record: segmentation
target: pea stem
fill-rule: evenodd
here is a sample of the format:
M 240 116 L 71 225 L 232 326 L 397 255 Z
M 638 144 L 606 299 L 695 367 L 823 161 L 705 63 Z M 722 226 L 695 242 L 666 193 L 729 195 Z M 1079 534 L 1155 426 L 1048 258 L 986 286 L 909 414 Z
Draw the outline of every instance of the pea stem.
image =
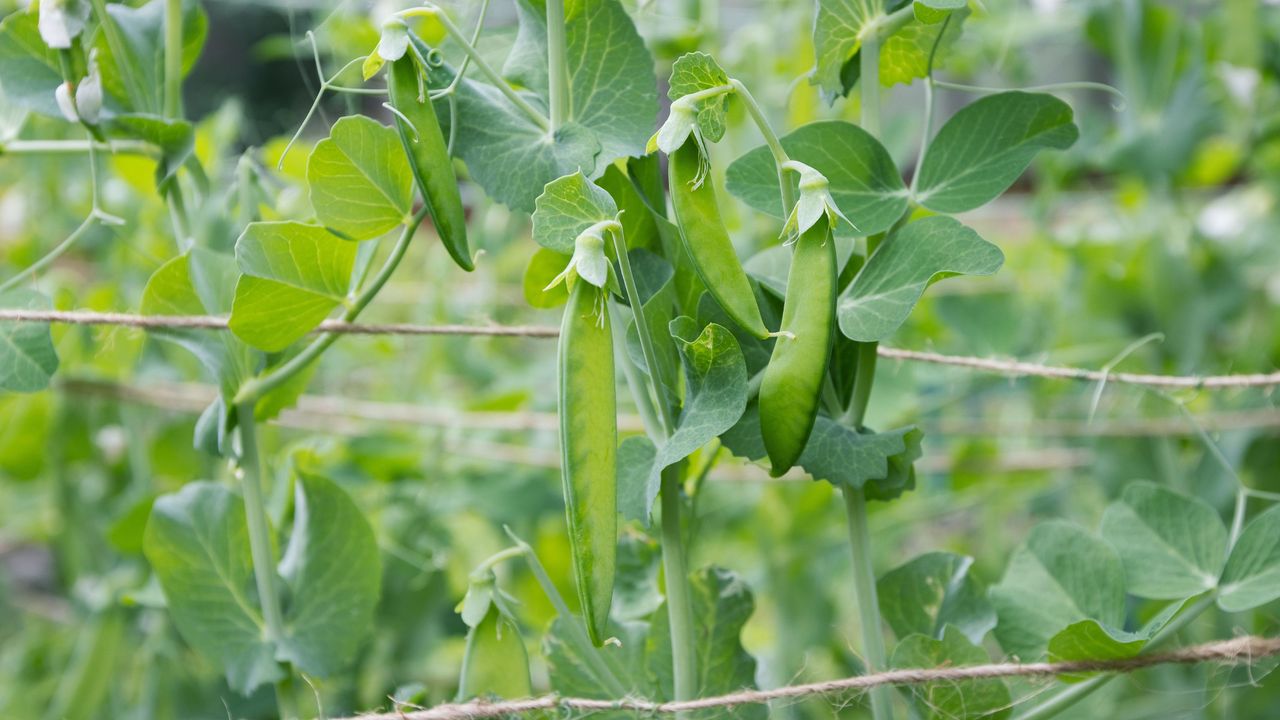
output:
M 786 218 L 795 202 L 795 192 L 787 175 L 786 165 L 790 159 L 760 106 L 743 83 L 731 77 L 730 84 L 743 101 L 750 115 L 757 126 L 772 154 L 776 165 L 782 202 L 782 217 Z
M 241 444 L 241 452 L 238 465 L 244 502 L 251 557 L 265 628 L 265 638 L 270 644 L 278 643 L 284 635 L 281 607 L 275 584 L 276 566 L 262 492 L 261 464 L 257 440 L 255 412 L 256 400 L 252 400 L 236 405 L 235 409 Z M 277 704 L 282 720 L 290 720 L 298 716 L 286 678 L 276 685 Z
M 618 364 L 622 369 L 629 388 L 634 399 L 646 433 L 651 438 L 662 438 L 663 432 L 661 422 L 657 416 L 653 398 L 649 393 L 648 388 L 638 374 L 637 367 L 625 356 Z M 617 308 L 610 307 L 613 314 L 612 330 L 616 349 L 624 349 L 626 345 L 625 322 Z
M 850 404 L 843 418 L 846 423 L 856 428 L 860 427 L 864 424 L 865 416 L 874 382 L 874 377 L 878 355 L 877 350 L 878 342 L 858 343 L 854 382 Z
M 849 537 L 853 560 L 855 599 L 858 609 L 862 640 L 863 659 L 868 673 L 877 672 L 887 669 L 886 656 L 876 589 L 876 581 L 870 549 L 870 540 L 865 495 L 862 489 L 846 487 L 843 492 L 849 528 Z M 892 689 L 888 686 L 879 686 L 870 691 L 872 714 L 875 720 L 893 720 Z
M 164 13 L 164 94 L 163 99 L 164 117 L 171 119 L 180 118 L 182 103 L 181 93 L 183 60 L 183 15 L 182 0 L 165 0 Z
M 629 260 L 629 256 L 621 227 L 610 228 L 615 251 L 621 272 L 624 289 L 631 307 L 644 358 L 648 369 L 649 378 L 662 420 L 663 439 L 669 436 L 676 426 L 675 411 L 663 390 L 666 380 L 662 375 L 651 331 L 645 319 L 642 301 Z
M 91 0 L 94 13 L 97 17 L 107 45 L 113 57 L 118 58 L 128 57 L 122 36 L 114 20 L 107 11 L 106 0 Z M 121 63 L 124 67 L 123 78 L 130 103 L 137 108 L 143 108 L 143 91 L 136 77 L 128 68 L 128 63 Z
M 92 213 L 80 223 L 81 224 L 60 243 L 42 257 L 0 285 L 0 292 L 7 291 L 42 271 L 70 248 L 100 221 L 96 214 Z
M 140 155 L 155 157 L 159 156 L 159 149 L 144 141 L 124 140 L 113 140 L 109 142 L 100 142 L 88 140 L 17 140 L 0 144 L 0 155 L 69 155 L 100 151 L 116 154 Z
M 331 345 L 336 341 L 339 335 L 335 333 L 323 333 L 291 359 L 265 375 L 250 380 L 241 386 L 235 398 L 235 403 L 255 402 L 267 393 L 280 386 L 311 363 Z M 430 211 L 424 207 L 417 212 L 405 227 L 383 266 L 370 282 L 356 297 L 341 316 L 342 322 L 352 322 L 373 299 L 389 279 L 403 257 L 418 227 Z
M 564 0 L 547 0 L 546 8 L 548 58 L 548 103 L 550 107 L 549 131 L 552 135 L 571 118 L 572 110 L 568 68 L 566 58 L 566 40 Z
M 863 42 L 859 53 L 860 73 L 859 79 L 861 106 L 861 126 L 867 132 L 878 137 L 880 133 L 880 98 L 879 65 L 880 38 L 877 33 L 871 33 Z
M 672 651 L 674 696 L 676 701 L 693 699 L 696 694 L 696 661 L 692 612 L 688 581 L 688 573 L 681 527 L 681 474 L 684 464 L 678 463 L 663 470 L 661 476 L 661 524 L 662 554 Z

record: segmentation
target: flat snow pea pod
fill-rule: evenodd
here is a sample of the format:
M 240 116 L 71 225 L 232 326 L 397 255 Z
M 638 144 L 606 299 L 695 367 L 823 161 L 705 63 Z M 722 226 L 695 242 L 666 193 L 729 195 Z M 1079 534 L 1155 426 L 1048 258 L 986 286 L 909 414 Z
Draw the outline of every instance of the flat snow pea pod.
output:
M 763 439 L 775 476 L 783 474 L 797 462 L 805 447 L 816 418 L 821 388 L 826 370 L 834 334 L 836 287 L 836 250 L 825 216 L 800 235 L 795 244 L 789 274 L 780 332 L 762 379 L 759 395 L 759 404 Z
M 574 284 L 563 319 L 559 344 L 559 406 L 563 486 L 575 578 L 580 602 L 592 642 L 599 646 L 607 637 L 606 630 L 613 591 L 617 548 L 616 407 L 613 341 L 604 291 L 579 278 Z
M 670 191 L 679 231 L 696 271 L 708 289 L 733 321 L 751 334 L 763 339 L 769 335 L 760 313 L 752 288 L 722 221 L 713 184 L 700 176 L 701 150 L 696 141 L 686 141 L 669 159 Z
M 466 232 L 466 218 L 452 164 L 442 132 L 431 101 L 419 95 L 420 86 L 417 66 L 410 52 L 391 64 L 388 74 L 388 86 L 391 105 L 397 112 L 396 124 L 417 184 L 446 250 L 459 266 L 468 271 L 474 268 Z

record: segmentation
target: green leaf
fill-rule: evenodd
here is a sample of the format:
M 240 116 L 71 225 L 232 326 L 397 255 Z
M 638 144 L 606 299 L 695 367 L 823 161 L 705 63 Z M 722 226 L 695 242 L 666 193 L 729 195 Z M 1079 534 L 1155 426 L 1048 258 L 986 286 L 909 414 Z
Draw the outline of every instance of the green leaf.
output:
M 169 180 L 186 161 L 193 151 L 195 134 L 192 124 L 184 120 L 169 120 L 156 115 L 131 114 L 115 116 L 106 124 L 110 132 L 116 135 L 138 139 L 153 144 L 160 148 L 162 156 L 157 166 L 157 184 L 161 184 Z
M 884 14 L 884 0 L 818 0 L 816 18 L 814 22 L 813 39 L 816 63 L 811 82 L 819 85 L 826 94 L 833 97 L 843 94 L 844 90 L 841 74 L 845 65 L 861 48 L 861 34 L 870 22 Z
M 973 563 L 973 558 L 946 552 L 931 552 L 916 557 L 883 575 L 877 582 L 879 602 L 882 615 L 898 637 L 905 638 L 909 635 L 916 634 L 944 641 L 944 629 L 951 626 L 974 644 L 980 644 L 985 634 L 996 626 L 996 614 L 979 584 L 969 573 Z
M 277 653 L 278 659 L 290 662 L 306 673 L 322 676 L 335 675 L 351 663 L 359 646 L 367 637 L 378 602 L 382 580 L 379 549 L 371 526 L 349 496 L 333 482 L 302 467 L 296 467 L 293 530 L 278 569 L 289 590 L 291 599 L 285 615 L 286 634 Z
M 566 56 L 573 109 L 571 119 L 552 135 L 489 84 L 464 78 L 456 92 L 458 127 L 455 151 L 466 163 L 472 177 L 495 199 L 514 209 L 532 213 L 535 199 L 549 181 L 580 170 L 590 177 L 598 177 L 616 158 L 641 155 L 657 121 L 657 87 L 653 60 L 625 9 L 617 0 L 572 0 L 566 3 Z M 517 4 L 519 31 L 504 70 L 516 86 L 527 88 L 521 95 L 545 117 L 547 101 L 545 12 L 534 2 L 523 0 Z M 431 87 L 447 86 L 455 70 L 447 65 L 429 69 Z M 437 109 L 443 120 L 448 116 L 448 105 L 442 99 Z
M 927 683 L 909 688 L 917 713 L 926 720 L 962 720 L 970 718 L 1000 719 L 1009 717 L 1012 712 L 1011 694 L 1005 682 L 998 678 L 955 682 L 951 681 Z M 990 661 L 986 651 L 971 642 L 963 633 L 953 626 L 947 626 L 939 638 L 923 634 L 913 634 L 906 637 L 895 647 L 889 663 L 894 668 L 937 668 L 985 664 Z
M 307 334 L 345 300 L 350 285 L 358 246 L 340 239 L 322 227 L 294 222 L 256 222 L 249 225 L 236 243 L 236 261 L 242 274 L 237 283 L 229 325 L 232 331 L 244 341 L 264 351 L 279 352 Z
M 195 482 L 156 500 L 145 532 L 144 551 L 162 586 L 170 613 L 179 632 L 192 647 L 224 669 L 229 686 L 244 695 L 259 686 L 285 677 L 271 644 L 266 640 L 264 623 L 256 601 L 247 527 L 242 499 L 226 487 L 210 482 Z
M 670 324 L 675 318 L 676 296 L 674 271 L 670 264 L 658 254 L 641 249 L 628 252 L 645 320 L 651 338 L 664 338 L 670 334 Z M 675 343 L 655 342 L 655 350 L 659 376 L 658 390 L 673 407 L 679 403 L 679 356 Z M 639 329 L 633 316 L 626 329 L 626 349 L 631 362 L 647 376 L 651 374 L 641 344 Z
M 617 208 L 611 196 L 579 171 L 556 179 L 548 183 L 536 200 L 532 219 L 534 240 L 545 248 L 566 255 L 573 255 L 576 238 L 586 229 L 599 222 L 613 219 L 617 213 Z
M 1049 640 L 1066 627 L 1084 620 L 1095 620 L 1111 628 L 1122 628 L 1125 608 L 1124 570 L 1120 560 L 1110 545 L 1072 524 L 1062 521 L 1048 521 L 1034 527 L 1025 543 L 1014 552 L 1002 581 L 989 591 L 998 616 L 995 634 L 1003 649 L 1024 661 L 1036 660 L 1045 653 Z
M 879 81 L 882 86 L 888 87 L 898 83 L 911 84 L 915 79 L 925 77 L 929 70 L 929 58 L 937 44 L 937 50 L 934 59 L 936 71 L 940 57 L 945 57 L 946 50 L 961 35 L 962 23 L 968 12 L 965 8 L 956 11 L 931 9 L 916 2 L 914 9 L 916 17 L 884 41 L 881 47 L 879 62 Z M 948 14 L 952 15 L 950 23 L 941 24 Z M 939 42 L 939 33 L 945 34 Z
M 642 620 L 648 618 L 662 604 L 663 596 L 659 581 L 661 562 L 661 548 L 657 540 L 645 534 L 624 528 L 619 540 L 614 600 L 612 608 L 612 616 L 623 621 Z
M 668 94 L 670 99 L 675 100 L 686 95 L 729 84 L 729 77 L 712 56 L 702 52 L 691 52 L 681 56 L 673 63 Z M 698 103 L 697 121 L 702 137 L 711 142 L 718 142 L 726 131 L 726 106 L 728 93 L 716 95 Z
M 916 192 L 918 203 L 935 212 L 956 213 L 977 208 L 1001 194 L 1022 174 L 1036 154 L 1043 149 L 1064 149 L 1070 147 L 1079 135 L 1070 106 L 1051 95 L 1020 92 L 1005 92 L 982 98 L 960 110 L 941 128 L 931 143 L 920 169 Z
M 152 0 L 135 8 L 125 4 L 107 3 L 107 12 L 118 29 L 126 57 L 117 58 L 112 51 L 105 32 L 98 32 L 94 45 L 98 53 L 104 91 L 120 106 L 138 112 L 158 114 L 163 110 L 164 67 L 164 0 Z M 183 5 L 183 75 L 192 69 L 199 56 L 207 34 L 207 18 L 198 2 L 184 0 Z
M 1219 607 L 1228 612 L 1237 612 L 1260 606 L 1280 597 L 1280 506 L 1275 506 L 1259 515 L 1247 525 L 1230 553 L 1220 584 L 1221 590 L 1218 600 Z
M 697 321 L 682 315 L 670 323 L 670 334 L 679 350 L 683 363 L 686 388 L 686 397 L 674 431 L 658 451 L 649 474 L 645 508 L 647 516 L 658 493 L 661 470 L 687 457 L 733 426 L 743 414 L 746 406 L 748 378 L 744 359 L 736 339 L 728 329 L 716 324 L 709 324 L 699 332 Z
M 501 611 L 498 603 L 491 603 L 481 621 L 469 629 L 460 673 L 458 700 L 465 700 L 478 697 L 492 697 L 513 699 L 533 696 L 527 652 L 516 621 Z
M 55 99 L 55 90 L 62 82 L 56 51 L 50 49 L 40 37 L 37 13 L 17 11 L 0 21 L 0 86 L 3 90 L 5 100 L 48 116 L 63 118 Z
M 525 299 L 533 308 L 548 309 L 562 305 L 568 301 L 568 292 L 566 283 L 559 283 L 552 287 L 548 287 L 566 268 L 570 260 L 571 256 L 540 247 L 532 255 L 522 278 L 522 286 Z
M 689 579 L 696 658 L 695 696 L 703 697 L 724 694 L 755 686 L 756 660 L 741 646 L 740 633 L 754 610 L 754 601 L 749 588 L 737 574 L 721 568 L 708 567 L 691 574 Z M 672 673 L 670 635 L 666 604 L 655 611 L 649 633 L 649 670 L 656 678 L 661 698 L 672 698 L 674 693 Z M 689 718 L 735 718 L 743 720 L 768 717 L 767 707 L 758 703 L 733 707 L 690 712 Z
M 917 21 L 930 24 L 940 22 L 950 15 L 954 11 L 967 9 L 968 0 L 915 0 L 913 4 L 913 13 Z
M 776 245 L 760 251 L 748 259 L 743 266 L 748 274 L 779 299 L 784 299 L 793 255 L 791 248 L 785 245 Z M 851 238 L 836 238 L 837 267 L 844 268 L 856 249 L 856 241 Z
M 315 146 L 308 161 L 307 176 L 312 204 L 321 223 L 338 233 L 355 240 L 364 240 L 378 236 L 405 222 L 411 210 L 413 181 L 410 166 L 396 131 L 366 116 L 346 116 L 334 123 L 329 136 Z
M 837 308 L 840 330 L 850 339 L 861 342 L 876 342 L 891 336 L 905 321 L 928 285 L 939 279 L 956 275 L 992 275 L 1001 267 L 1004 257 L 997 247 L 981 238 L 977 233 L 952 218 L 935 216 L 911 222 L 888 236 L 838 299 Z
M 1047 646 L 1049 661 L 1054 662 L 1064 661 L 1125 659 L 1137 655 L 1145 646 L 1151 634 L 1142 632 L 1127 632 L 1104 625 L 1093 619 L 1087 619 L 1069 625 L 1050 639 Z M 1067 682 L 1076 682 L 1087 678 L 1091 673 L 1067 673 L 1058 677 Z
M 1120 499 L 1110 505 L 1103 516 L 1101 534 L 1117 551 L 1124 565 L 1128 592 L 1143 598 L 1166 599 L 1187 598 L 1216 587 L 1226 558 L 1228 537 L 1227 530 L 1215 509 L 1199 499 L 1170 490 L 1150 482 L 1135 482 L 1126 487 Z
M 880 142 L 857 125 L 843 121 L 820 121 L 803 126 L 783 137 L 780 142 L 791 159 L 807 164 L 827 177 L 832 197 L 839 208 L 856 226 L 856 231 L 843 222 L 837 225 L 837 233 L 843 236 L 871 235 L 887 230 L 900 218 L 907 207 L 909 194 L 892 158 Z M 756 209 L 779 218 L 783 217 L 778 176 L 773 156 L 764 145 L 735 160 L 726 171 L 726 187 L 729 192 Z M 788 177 L 798 186 L 798 173 L 788 173 Z
M 618 491 L 618 508 L 622 517 L 628 520 L 638 520 L 648 524 L 653 499 L 649 494 L 649 477 L 657 452 L 656 448 L 646 436 L 638 435 L 624 439 L 620 444 L 616 455 Z
M 551 690 L 564 696 L 603 699 L 616 699 L 607 689 L 598 671 L 601 661 L 625 687 L 629 693 L 639 697 L 657 697 L 657 690 L 646 669 L 648 651 L 646 638 L 650 631 L 649 622 L 611 622 L 608 628 L 608 635 L 619 640 L 594 650 L 588 643 L 576 643 L 571 640 L 572 633 L 565 628 L 566 622 L 580 622 L 576 619 L 556 616 L 543 640 L 543 652 L 548 668 Z M 623 720 L 635 717 L 633 712 L 603 712 L 591 715 L 606 720 Z
M 0 390 L 18 392 L 33 392 L 45 389 L 59 366 L 59 360 L 53 344 L 49 323 L 6 321 L 0 323 Z M 39 293 L 23 289 L 13 289 L 0 294 L 0 307 L 18 310 L 51 310 L 50 300 Z

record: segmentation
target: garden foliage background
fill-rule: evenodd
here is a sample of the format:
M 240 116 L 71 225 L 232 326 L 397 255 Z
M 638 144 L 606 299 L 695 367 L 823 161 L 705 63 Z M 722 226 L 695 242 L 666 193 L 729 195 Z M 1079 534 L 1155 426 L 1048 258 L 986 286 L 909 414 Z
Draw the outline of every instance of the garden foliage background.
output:
M 1193 374 L 1269 371 L 1280 363 L 1280 9 L 1272 2 L 1078 2 L 987 0 L 967 21 L 936 77 L 958 83 L 1015 88 L 1082 79 L 1111 83 L 1125 95 L 1068 91 L 1081 136 L 1069 151 L 1041 155 L 1011 193 L 962 219 L 1005 252 L 1006 266 L 993 278 L 957 278 L 930 290 L 892 346 L 1152 373 Z M 129 328 L 53 326 L 61 368 L 50 390 L 0 395 L 0 718 L 270 717 L 276 709 L 268 686 L 246 699 L 228 688 L 219 669 L 186 647 L 165 612 L 140 545 L 151 500 L 198 478 L 226 478 L 227 464 L 191 446 L 196 418 L 214 392 L 193 357 Z M 440 702 L 455 694 L 467 627 L 454 612 L 476 564 L 507 545 L 503 525 L 529 540 L 566 596 L 573 596 L 556 450 L 554 343 L 534 338 L 354 336 L 341 339 L 313 372 L 301 407 L 262 429 L 276 514 L 287 504 L 286 455 L 298 448 L 350 493 L 374 526 L 384 568 L 376 621 L 352 668 L 314 685 L 330 715 L 384 706 L 389 694 Z M 871 506 L 877 568 L 888 569 L 924 551 L 948 550 L 974 557 L 973 575 L 988 585 L 1000 580 L 1011 552 L 1042 518 L 1064 518 L 1092 528 L 1126 483 L 1150 478 L 1231 511 L 1238 477 L 1255 490 L 1280 493 L 1280 411 L 1275 394 L 1257 389 L 1161 392 L 1130 386 L 994 376 L 959 368 L 884 361 L 868 415 L 880 427 L 917 423 L 926 431 L 916 490 L 895 503 Z M 698 489 L 691 567 L 714 563 L 741 574 L 755 600 L 741 635 L 762 686 L 851 675 L 860 669 L 845 524 L 831 487 L 726 460 Z M 198 120 L 196 152 L 211 178 L 232 177 L 237 152 L 252 146 L 263 168 L 273 168 L 317 88 L 304 31 L 314 28 L 325 58 L 335 65 L 377 43 L 379 8 L 317 0 L 271 4 L 210 0 L 206 44 L 185 88 L 188 114 Z M 626 3 L 666 78 L 665 66 L 685 50 L 705 49 L 751 88 L 781 128 L 830 117 L 858 118 L 855 99 L 828 105 L 804 79 L 813 64 L 810 2 L 668 2 Z M 528 216 L 509 211 L 463 182 L 480 272 L 460 274 L 437 242 L 418 242 L 363 321 L 554 325 L 560 311 L 529 307 L 522 279 L 532 246 Z M 33 284 L 62 309 L 132 311 L 151 273 L 174 253 L 168 211 L 154 188 L 151 161 L 122 155 L 105 160 L 102 203 L 126 225 L 97 226 Z M 91 208 L 85 156 L 0 154 L 0 280 L 28 266 L 74 230 Z M 1156 668 L 1110 686 L 1076 710 L 1079 717 L 1262 718 L 1280 702 L 1280 686 L 1261 669 Z M 625 612 L 647 613 L 658 603 L 656 529 L 630 524 L 623 531 L 618 599 Z M 920 135 L 920 86 L 897 83 L 885 94 L 885 143 L 900 165 L 910 166 Z M 1277 632 L 1279 604 L 1204 617 L 1184 633 L 1191 640 Z M 306 149 L 327 131 L 317 122 L 272 177 L 282 218 L 305 214 Z M 541 631 L 555 614 L 529 572 L 512 565 L 502 578 L 524 626 Z M 82 136 L 66 123 L 26 114 L 0 96 L 0 140 Z M 728 199 L 722 201 L 743 258 L 777 241 L 771 223 Z M 711 149 L 719 171 L 760 141 L 733 104 L 728 135 Z M 228 250 L 240 231 L 234 219 L 211 210 L 196 222 L 198 242 Z M 859 717 L 864 710 L 819 698 L 780 709 L 788 718 Z M 513 10 L 496 1 L 480 46 L 499 54 L 514 31 Z M 323 102 L 321 121 L 360 110 L 386 120 L 379 103 L 338 95 Z M 938 123 L 973 96 L 941 87 Z M 534 632 L 528 632 L 536 688 L 548 687 Z M 0 14 L 20 10 L 12 0 L 0 0 Z M 460 21 L 473 9 L 454 3 Z

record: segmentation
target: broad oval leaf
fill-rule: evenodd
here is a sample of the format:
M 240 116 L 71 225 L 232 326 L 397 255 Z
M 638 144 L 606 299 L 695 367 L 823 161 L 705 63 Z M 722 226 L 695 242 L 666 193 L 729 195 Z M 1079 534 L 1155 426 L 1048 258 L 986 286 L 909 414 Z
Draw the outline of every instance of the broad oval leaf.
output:
M 276 352 L 284 349 L 313 329 L 344 301 L 349 289 L 358 247 L 339 238 L 322 227 L 294 222 L 256 222 L 249 225 L 236 243 L 236 260 L 242 274 L 237 282 L 229 325 L 231 330 L 244 341 L 264 351 Z
M 1095 620 L 1111 628 L 1122 628 L 1125 611 L 1124 570 L 1119 558 L 1109 544 L 1073 524 L 1063 521 L 1048 521 L 1034 527 L 1025 543 L 1015 551 L 1001 582 L 989 591 L 997 613 L 996 638 L 1007 652 L 1025 661 L 1041 658 L 1046 651 L 1049 640 L 1068 626 L 1083 620 Z
M 1116 660 L 1135 656 L 1143 649 L 1150 638 L 1150 633 L 1128 632 L 1111 627 L 1092 619 L 1087 619 L 1071 624 L 1048 640 L 1047 648 L 1049 661 Z M 1069 673 L 1059 677 L 1068 683 L 1088 678 L 1088 673 Z
M 1012 710 L 1010 689 L 1000 677 L 979 680 L 935 682 L 909 687 L 919 717 L 929 720 L 962 720 L 972 718 L 998 719 L 1010 717 Z M 889 664 L 894 668 L 936 668 L 986 664 L 990 660 L 985 650 L 971 642 L 955 626 L 948 626 L 939 638 L 921 634 L 907 635 L 894 649 Z
M 1004 257 L 999 248 L 981 238 L 975 231 L 948 217 L 934 216 L 917 220 L 888 235 L 837 301 L 838 322 L 844 335 L 858 342 L 875 342 L 889 337 L 903 324 L 929 284 L 938 279 L 963 274 L 984 276 L 994 274 L 1003 264 Z
M 1101 533 L 1117 551 L 1124 565 L 1128 592 L 1141 597 L 1159 599 L 1177 599 L 1190 597 L 1216 587 L 1226 556 L 1228 536 L 1226 528 L 1215 510 L 1201 500 L 1146 482 L 1135 482 L 1126 487 L 1120 499 L 1107 508 L 1102 521 Z
M 996 94 L 978 100 L 959 111 L 942 127 L 931 143 L 920 169 L 916 190 L 917 201 L 926 208 L 939 212 L 955 213 L 974 209 L 997 197 L 1019 177 L 1039 151 L 1045 149 L 1064 149 L 1071 146 L 1079 135 L 1070 105 L 1050 95 L 1015 91 Z
M 338 233 L 354 240 L 364 240 L 378 236 L 405 222 L 411 210 L 413 181 L 411 169 L 396 130 L 365 116 L 346 116 L 333 125 L 329 137 L 316 144 L 308 161 L 307 176 L 312 204 L 321 223 Z
M 984 591 L 969 572 L 973 563 L 972 558 L 947 552 L 931 552 L 916 557 L 883 575 L 877 584 L 881 614 L 899 638 L 917 634 L 944 641 L 948 626 L 958 631 L 972 643 L 981 643 L 983 638 L 996 624 L 996 615 Z
M 17 11 L 10 14 L 0 22 L 0 84 L 3 88 L 5 100 L 47 116 L 63 118 L 55 100 L 55 90 L 62 82 L 57 53 L 45 44 L 39 33 L 37 13 Z
M 908 204 L 908 191 L 889 153 L 874 137 L 858 126 L 844 121 L 820 121 L 803 126 L 783 137 L 780 141 L 790 158 L 813 167 L 828 179 L 831 195 L 838 207 L 856 226 L 856 231 L 839 222 L 836 232 L 841 235 L 858 236 L 874 234 L 888 229 L 901 217 Z M 726 187 L 728 191 L 756 209 L 779 218 L 783 217 L 776 164 L 767 147 L 761 146 L 736 159 L 726 171 Z M 798 186 L 797 173 L 788 173 L 788 177 Z
M 52 339 L 50 325 L 46 323 L 3 321 L 0 325 L 0 390 L 18 392 L 35 392 L 47 388 L 60 363 Z M 21 310 L 48 310 L 52 307 L 48 298 L 36 292 L 23 289 L 13 289 L 0 294 L 0 307 Z
M 1253 519 L 1242 532 L 1231 552 L 1221 579 L 1218 606 L 1227 612 L 1237 612 L 1257 607 L 1280 597 L 1280 506 L 1275 506 Z
M 613 219 L 617 213 L 617 208 L 610 194 L 595 184 L 580 171 L 556 179 L 548 183 L 537 198 L 532 219 L 534 240 L 545 248 L 569 256 L 574 253 L 576 239 L 587 228 L 599 222 Z
M 712 56 L 702 52 L 690 52 L 681 56 L 673 63 L 668 92 L 669 99 L 675 100 L 686 95 L 728 84 L 730 78 Z M 728 97 L 728 93 L 716 95 L 697 104 L 697 123 L 702 136 L 706 141 L 717 142 L 724 136 L 726 128 L 726 105 Z

